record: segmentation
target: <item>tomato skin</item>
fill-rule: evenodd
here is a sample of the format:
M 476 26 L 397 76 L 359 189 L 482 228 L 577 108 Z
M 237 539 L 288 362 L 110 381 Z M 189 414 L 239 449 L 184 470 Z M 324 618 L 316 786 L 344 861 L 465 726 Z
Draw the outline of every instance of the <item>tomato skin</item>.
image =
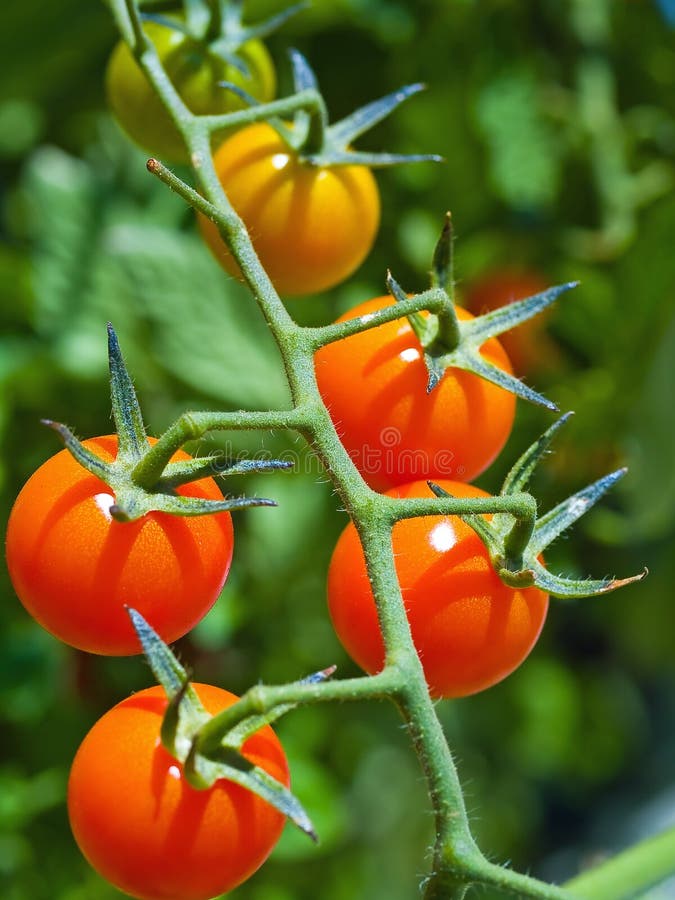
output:
M 174 29 L 149 22 L 144 24 L 144 30 L 156 49 L 170 79 L 188 108 L 195 114 L 221 114 L 244 108 L 244 103 L 232 92 L 220 86 L 217 82 L 228 81 L 242 88 L 263 103 L 274 99 L 276 88 L 276 76 L 271 58 L 264 44 L 258 40 L 248 41 L 236 52 L 249 69 L 249 76 L 206 50 L 195 40 Z M 187 162 L 189 158 L 183 140 L 157 96 L 125 43 L 119 41 L 111 55 L 106 74 L 106 87 L 110 106 L 119 123 L 134 142 L 162 159 L 174 162 Z
M 302 161 L 267 123 L 259 123 L 242 129 L 221 144 L 213 158 L 218 176 L 233 207 L 244 221 L 262 263 L 279 293 L 283 295 L 301 295 L 322 291 L 344 280 L 359 266 L 370 250 L 378 228 L 380 215 L 379 192 L 370 168 L 358 165 L 321 167 Z M 220 263 L 230 274 L 241 277 L 239 269 L 220 236 L 213 222 L 200 215 L 198 221 L 202 236 Z
M 222 779 L 207 790 L 195 790 L 185 780 L 181 765 L 160 745 L 160 725 L 168 701 L 161 686 L 137 692 L 114 707 L 98 720 L 84 739 L 73 761 L 68 786 L 68 810 L 73 834 L 85 858 L 106 879 L 121 890 L 143 900 L 207 900 L 233 888 L 249 877 L 264 862 L 282 833 L 285 817 L 262 799 L 238 785 Z M 268 725 L 245 742 L 242 753 L 288 787 L 288 767 L 281 743 Z M 238 698 L 233 694 L 210 685 L 194 684 L 195 689 L 207 710 L 214 714 L 232 705 Z
M 378 491 L 418 479 L 450 477 L 457 480 L 470 481 L 478 475 L 496 458 L 510 434 L 515 414 L 515 396 L 471 373 L 453 368 L 447 369 L 441 381 L 431 393 L 427 393 L 428 375 L 421 346 L 408 321 L 404 318 L 352 336 L 321 348 L 315 355 L 315 370 L 320 391 L 343 443 L 367 483 Z M 507 372 L 512 372 L 508 357 L 496 339 L 491 339 L 480 349 L 485 358 Z M 337 320 L 342 321 L 370 314 L 392 303 L 391 297 L 379 297 L 359 304 Z M 457 314 L 460 320 L 472 319 L 471 314 L 458 307 Z
M 538 588 L 514 589 L 504 584 L 492 568 L 485 546 L 472 529 L 456 516 L 414 518 L 397 523 L 392 534 L 396 568 L 414 642 L 420 656 L 432 697 L 463 697 L 484 690 L 505 678 L 525 659 L 538 638 L 547 613 L 548 596 Z M 328 605 L 335 630 L 346 651 L 356 663 L 371 674 L 383 669 L 384 648 L 361 546 L 354 526 L 350 523 L 340 536 L 330 564 L 328 578 Z M 438 485 L 457 497 L 488 497 L 480 488 L 448 480 L 438 480 Z M 426 482 L 419 481 L 387 491 L 392 497 L 420 497 L 431 496 Z
M 6 544 L 8 567 L 17 594 L 28 612 L 53 635 L 79 649 L 106 655 L 133 655 L 142 650 L 123 605 L 137 609 L 168 644 L 185 634 L 203 617 L 217 599 L 229 571 L 233 547 L 233 531 L 230 513 L 185 518 L 155 511 L 134 522 L 118 523 L 106 511 L 112 501 L 111 489 L 77 463 L 66 449 L 47 460 L 30 478 L 17 497 L 9 519 Z M 212 479 L 203 479 L 177 489 L 180 494 L 218 500 L 223 496 Z M 85 440 L 84 445 L 108 462 L 116 457 L 117 437 L 112 435 Z M 189 459 L 188 455 L 179 451 L 172 459 Z

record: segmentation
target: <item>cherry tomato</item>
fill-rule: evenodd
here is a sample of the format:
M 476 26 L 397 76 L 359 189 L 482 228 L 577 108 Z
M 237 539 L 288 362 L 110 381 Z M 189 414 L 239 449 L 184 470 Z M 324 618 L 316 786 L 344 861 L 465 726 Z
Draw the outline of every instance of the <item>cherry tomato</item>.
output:
M 523 269 L 505 268 L 490 273 L 469 285 L 466 291 L 466 306 L 476 316 L 544 291 L 550 286 L 540 274 Z M 523 375 L 550 365 L 560 353 L 545 332 L 545 321 L 551 310 L 548 309 L 501 335 L 500 340 L 508 354 L 516 373 Z
M 258 40 L 247 41 L 236 54 L 248 68 L 247 75 L 208 50 L 203 44 L 175 29 L 151 22 L 144 25 L 144 30 L 156 49 L 169 77 L 186 105 L 194 114 L 220 114 L 243 108 L 244 104 L 234 93 L 219 85 L 223 81 L 234 83 L 262 102 L 269 102 L 275 96 L 276 80 L 274 67 L 266 47 Z M 133 140 L 147 150 L 165 160 L 176 162 L 189 161 L 183 139 L 125 43 L 120 41 L 115 48 L 109 62 L 106 77 L 107 92 L 111 109 L 122 127 Z
M 284 816 L 268 803 L 241 786 L 222 779 L 206 790 L 195 790 L 185 779 L 181 765 L 160 744 L 160 725 L 168 702 L 162 687 L 142 690 L 118 704 L 97 721 L 84 739 L 73 761 L 68 787 L 68 810 L 73 834 L 82 852 L 96 871 L 122 891 L 144 900 L 207 900 L 233 888 L 253 874 L 270 854 L 284 827 Z M 288 787 L 290 778 L 282 746 L 268 725 L 246 740 L 242 750 L 245 757 Z M 233 704 L 238 697 L 214 686 L 195 684 L 195 688 L 206 709 L 213 715 Z
M 446 370 L 441 381 L 430 394 L 426 392 L 428 376 L 421 345 L 407 319 L 403 318 L 323 347 L 315 355 L 315 369 L 320 391 L 343 443 L 366 481 L 377 491 L 421 478 L 449 477 L 468 482 L 479 474 L 495 459 L 510 434 L 515 414 L 515 395 L 469 372 L 453 368 Z M 496 339 L 490 339 L 482 348 L 481 353 L 488 361 L 510 373 L 511 367 L 506 354 Z M 380 297 L 358 305 L 337 321 L 368 315 L 392 302 L 390 297 Z M 457 307 L 457 315 L 462 321 L 473 317 L 464 310 Z
M 7 558 L 10 575 L 19 599 L 31 615 L 52 634 L 75 647 L 98 654 L 127 655 L 142 652 L 124 606 L 136 608 L 166 642 L 172 642 L 190 630 L 214 604 L 228 575 L 233 549 L 233 531 L 230 513 L 186 518 L 155 512 L 129 523 L 115 522 L 108 511 L 114 500 L 110 488 L 78 464 L 66 449 L 47 460 L 31 477 L 18 495 L 10 516 L 7 533 Z M 181 494 L 212 499 L 223 497 L 214 481 L 203 479 L 177 489 Z M 118 438 L 114 435 L 90 439 L 83 443 L 106 461 L 116 458 Z M 190 459 L 181 451 L 173 459 Z
M 262 263 L 279 293 L 287 295 L 300 295 L 322 291 L 344 280 L 359 266 L 371 248 L 379 224 L 380 206 L 378 189 L 370 168 L 358 165 L 323 167 L 304 161 L 293 152 L 270 125 L 261 123 L 244 128 L 223 142 L 214 157 L 218 177 L 234 208 L 244 221 Z M 216 257 L 230 274 L 241 276 L 238 267 L 211 221 L 200 215 L 198 221 L 204 238 Z
M 493 569 L 483 542 L 458 516 L 414 518 L 397 523 L 392 534 L 396 568 L 414 643 L 420 656 L 430 691 L 434 697 L 462 697 L 485 689 L 505 678 L 525 659 L 538 638 L 546 616 L 549 597 L 538 588 L 514 589 L 504 584 Z M 328 573 L 328 601 L 331 618 L 339 639 L 352 659 L 370 674 L 380 671 L 384 663 L 384 648 L 360 541 L 353 525 L 349 524 L 338 540 Z M 488 494 L 471 485 L 440 479 L 437 483 L 449 493 L 459 497 L 484 497 Z M 432 496 L 426 482 L 416 482 L 387 491 L 389 496 L 402 497 Z

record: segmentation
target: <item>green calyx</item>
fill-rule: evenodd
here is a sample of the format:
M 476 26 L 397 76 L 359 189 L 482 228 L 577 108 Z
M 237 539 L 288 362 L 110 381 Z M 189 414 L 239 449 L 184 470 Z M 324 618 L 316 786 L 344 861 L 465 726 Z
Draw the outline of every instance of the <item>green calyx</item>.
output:
M 291 128 L 274 116 L 269 121 L 289 147 L 307 164 L 322 167 L 345 165 L 361 165 L 373 168 L 380 168 L 412 162 L 441 162 L 444 158 L 435 154 L 399 154 L 360 152 L 350 149 L 353 141 L 387 117 L 405 100 L 424 89 L 422 84 L 407 85 L 392 93 L 362 107 L 336 123 L 329 124 L 327 109 L 314 72 L 305 58 L 299 51 L 292 48 L 289 52 L 292 66 L 295 95 L 309 98 L 306 106 L 295 111 Z M 251 107 L 260 105 L 255 99 L 233 84 L 226 85 Z
M 433 256 L 430 290 L 412 296 L 425 299 L 441 310 L 434 314 L 413 313 L 407 317 L 422 346 L 428 374 L 427 392 L 431 392 L 439 383 L 448 367 L 463 369 L 499 386 L 524 399 L 553 411 L 557 410 L 556 405 L 518 379 L 486 360 L 479 351 L 486 341 L 503 333 L 531 318 L 551 304 L 562 294 L 576 286 L 578 282 L 566 283 L 467 321 L 458 319 L 454 301 L 451 217 L 448 213 Z M 393 277 L 388 273 L 387 284 L 389 292 L 398 303 L 410 299 Z
M 519 588 L 535 586 L 555 597 L 565 599 L 576 599 L 603 594 L 645 578 L 647 569 L 637 575 L 622 579 L 571 579 L 551 574 L 538 559 L 547 547 L 596 503 L 627 471 L 623 468 L 607 475 L 563 501 L 543 516 L 538 516 L 536 502 L 530 495 L 523 493 L 538 463 L 547 451 L 554 436 L 572 414 L 568 412 L 555 422 L 517 461 L 505 479 L 499 497 L 521 495 L 530 499 L 528 514 L 518 518 L 509 513 L 496 513 L 489 522 L 480 515 L 459 514 L 461 518 L 472 527 L 487 547 L 494 569 L 505 584 Z M 439 497 L 451 496 L 437 485 L 429 482 L 430 489 Z
M 117 458 L 111 462 L 104 461 L 77 439 L 67 425 L 43 419 L 44 424 L 56 431 L 71 454 L 85 469 L 105 483 L 114 492 L 116 503 L 109 509 L 113 518 L 121 522 L 134 521 L 151 512 L 162 512 L 183 516 L 208 515 L 256 506 L 276 506 L 275 501 L 262 498 L 226 498 L 214 500 L 177 494 L 177 487 L 205 478 L 289 468 L 291 464 L 280 460 L 242 460 L 225 464 L 218 454 L 181 461 L 170 461 L 171 451 L 168 457 L 157 454 L 149 441 L 134 388 L 123 359 L 115 330 L 108 324 L 108 347 L 112 409 L 118 440 Z
M 307 6 L 308 2 L 300 2 L 254 25 L 244 25 L 242 20 L 243 14 L 243 0 L 183 0 L 183 12 L 181 18 L 147 12 L 142 14 L 142 19 L 179 32 L 212 55 L 221 59 L 248 77 L 250 73 L 245 61 L 236 52 L 247 42 L 264 38 L 276 30 L 295 14 Z
M 136 610 L 127 610 L 154 675 L 167 694 L 169 704 L 161 726 L 161 740 L 168 752 L 182 763 L 185 777 L 195 789 L 206 789 L 220 779 L 230 780 L 253 792 L 270 803 L 312 839 L 316 840 L 316 833 L 309 817 L 296 797 L 283 785 L 261 768 L 250 762 L 241 751 L 243 743 L 262 727 L 271 723 L 296 706 L 290 703 L 278 706 L 269 713 L 249 715 L 231 728 L 216 728 L 214 740 L 213 725 L 218 725 L 219 716 L 214 717 L 207 713 L 190 683 L 188 674 L 171 651 Z M 333 674 L 334 667 L 305 678 L 315 683 L 326 680 Z M 199 739 L 208 727 L 212 731 L 208 745 Z

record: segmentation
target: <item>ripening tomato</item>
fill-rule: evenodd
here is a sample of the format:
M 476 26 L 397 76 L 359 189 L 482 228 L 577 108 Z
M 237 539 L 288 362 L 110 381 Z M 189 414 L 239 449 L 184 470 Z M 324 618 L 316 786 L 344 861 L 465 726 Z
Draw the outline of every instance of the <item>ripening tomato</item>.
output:
M 244 103 L 232 92 L 221 86 L 219 82 L 228 81 L 245 90 L 259 101 L 268 102 L 274 98 L 276 87 L 275 69 L 267 49 L 259 40 L 247 41 L 236 52 L 248 71 L 248 75 L 208 50 L 207 46 L 175 29 L 151 22 L 144 24 L 146 34 L 155 47 L 171 81 L 190 111 L 196 114 L 224 114 L 244 107 Z M 188 158 L 184 142 L 157 95 L 124 42 L 118 42 L 108 64 L 106 83 L 109 102 L 114 115 L 132 140 L 153 154 L 171 162 L 187 162 Z
M 467 307 L 474 315 L 480 315 L 511 303 L 542 292 L 550 286 L 540 273 L 518 268 L 503 268 L 489 273 L 468 286 L 465 297 Z M 500 340 L 508 354 L 516 374 L 525 375 L 540 368 L 550 367 L 559 355 L 559 351 L 545 331 L 545 321 L 550 312 L 550 308 L 499 336 Z
M 19 599 L 31 615 L 53 635 L 79 649 L 106 655 L 140 654 L 141 646 L 124 608 L 125 604 L 138 610 L 167 643 L 175 640 L 191 629 L 213 605 L 228 575 L 233 549 L 233 531 L 230 513 L 191 517 L 152 512 L 135 521 L 120 524 L 108 512 L 114 501 L 110 488 L 78 464 L 66 449 L 47 460 L 30 478 L 17 497 L 9 519 L 6 548 L 9 572 Z M 223 498 L 213 479 L 203 479 L 177 489 L 180 494 L 211 499 Z M 84 444 L 107 462 L 116 457 L 117 437 L 113 435 L 86 440 Z M 173 459 L 190 459 L 181 450 Z
M 122 891 L 144 900 L 207 900 L 230 890 L 252 875 L 265 860 L 280 837 L 285 817 L 266 801 L 242 787 L 222 778 L 207 790 L 195 790 L 185 779 L 181 765 L 160 744 L 160 726 L 168 701 L 162 688 L 155 687 L 136 693 L 109 710 L 89 731 L 74 758 L 68 786 L 68 810 L 73 834 L 82 852 L 96 871 Z M 270 726 L 263 727 L 243 744 L 243 756 L 288 787 L 288 765 L 281 745 Z M 215 715 L 239 699 L 231 693 L 209 685 L 193 685 L 208 712 Z
M 263 265 L 279 293 L 285 295 L 301 295 L 322 291 L 347 278 L 363 261 L 371 247 L 379 225 L 380 205 L 378 188 L 370 169 L 362 165 L 318 166 L 303 160 L 289 147 L 269 124 L 259 123 L 242 129 L 223 142 L 214 156 L 214 163 L 221 183 L 232 205 L 244 222 Z M 220 236 L 213 222 L 200 215 L 198 219 L 202 235 L 218 260 L 230 274 L 240 276 L 239 269 Z
M 457 516 L 413 518 L 397 523 L 392 533 L 396 569 L 412 634 L 433 697 L 462 697 L 485 689 L 505 678 L 525 659 L 538 638 L 546 616 L 549 596 L 537 588 L 514 589 L 504 584 L 493 569 L 486 549 L 477 534 Z M 355 527 L 350 523 L 340 536 L 331 561 L 328 576 L 328 604 L 335 631 L 351 658 L 370 674 L 380 671 L 384 663 L 384 647 L 362 550 Z M 458 497 L 482 497 L 489 496 L 479 488 L 459 482 L 437 480 L 442 489 Z M 408 497 L 432 496 L 426 482 L 416 482 L 388 490 L 389 497 Z
M 515 396 L 469 372 L 454 368 L 447 369 L 440 382 L 431 393 L 427 393 L 428 375 L 420 343 L 407 319 L 403 318 L 322 347 L 315 355 L 315 370 L 320 391 L 343 443 L 365 480 L 377 491 L 418 479 L 450 477 L 457 480 L 470 481 L 484 470 L 497 456 L 510 434 L 515 414 Z M 485 359 L 511 374 L 508 358 L 497 339 L 489 339 L 480 350 Z M 392 303 L 391 297 L 380 297 L 361 304 L 347 312 L 338 321 L 365 316 Z M 472 318 L 471 314 L 458 307 L 457 314 L 460 321 Z

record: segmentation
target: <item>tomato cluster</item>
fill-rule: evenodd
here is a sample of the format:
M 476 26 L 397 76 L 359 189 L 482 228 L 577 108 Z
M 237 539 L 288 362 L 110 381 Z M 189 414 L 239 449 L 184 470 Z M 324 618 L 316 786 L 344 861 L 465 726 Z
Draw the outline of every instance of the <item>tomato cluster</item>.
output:
M 427 392 L 428 375 L 423 346 L 405 317 L 322 347 L 315 356 L 316 380 L 339 436 L 362 475 L 373 488 L 394 497 L 432 497 L 426 480 L 432 480 L 454 497 L 486 497 L 483 491 L 466 483 L 482 472 L 495 458 L 511 433 L 516 398 L 508 391 L 466 371 L 449 367 L 434 390 Z M 396 569 L 413 640 L 423 665 L 430 692 L 437 697 L 460 697 L 483 690 L 502 680 L 524 660 L 539 636 L 547 612 L 548 596 L 538 588 L 514 589 L 504 584 L 494 570 L 486 547 L 474 531 L 459 517 L 405 519 L 393 528 L 393 547 Z M 335 630 L 348 653 L 366 671 L 373 674 L 383 668 L 385 652 L 365 562 L 356 529 L 350 523 L 341 535 L 332 557 L 328 579 L 328 603 Z M 492 338 L 481 347 L 481 355 L 504 371 L 511 372 L 510 360 L 499 342 Z M 392 302 L 381 296 L 351 309 L 339 321 L 368 317 Z M 458 320 L 469 321 L 473 315 L 458 307 Z
M 43 463 L 19 493 L 7 527 L 7 557 L 11 577 L 23 606 L 51 633 L 79 650 L 114 655 L 136 654 L 141 647 L 123 607 L 134 607 L 168 643 L 187 633 L 209 610 L 223 587 L 232 560 L 233 532 L 229 512 L 181 518 L 156 510 L 127 523 L 112 517 L 116 492 L 65 450 Z M 263 863 L 282 831 L 283 814 L 251 792 L 221 779 L 206 791 L 191 788 L 180 763 L 163 748 L 159 733 L 168 698 L 156 687 L 122 701 L 99 720 L 84 739 L 72 766 L 67 801 L 74 835 L 85 856 L 104 877 L 121 890 L 147 900 L 205 900 L 236 887 Z M 458 497 L 485 497 L 485 493 L 467 483 L 492 463 L 510 435 L 515 412 L 514 394 L 461 368 L 447 368 L 431 393 L 424 348 L 410 322 L 402 318 L 323 346 L 314 356 L 317 386 L 344 446 L 371 488 L 399 498 L 429 496 L 428 478 Z M 290 295 L 322 291 L 344 280 L 363 261 L 374 241 L 380 218 L 379 194 L 370 168 L 341 158 L 340 165 L 322 164 L 291 148 L 273 125 L 262 121 L 229 136 L 213 154 L 216 173 L 278 292 Z M 447 516 L 404 520 L 393 531 L 394 559 L 412 635 L 433 697 L 460 697 L 488 688 L 507 676 L 530 652 L 544 623 L 549 598 L 540 589 L 507 587 L 494 571 L 484 544 L 462 518 Z M 237 51 L 246 73 L 179 28 L 151 22 L 144 29 L 178 94 L 193 113 L 230 112 L 241 101 L 219 82 L 234 82 L 259 101 L 270 100 L 275 90 L 274 68 L 262 43 L 249 40 Z M 328 574 L 328 601 L 335 630 L 350 656 L 366 671 L 374 674 L 384 666 L 385 651 L 369 578 L 356 528 L 350 523 L 337 543 Z M 110 60 L 107 79 L 111 106 L 122 126 L 142 145 L 171 161 L 185 159 L 183 139 L 125 45 L 119 44 Z M 289 785 L 284 752 L 269 726 L 245 741 L 241 753 L 283 785 Z M 239 266 L 212 222 L 202 216 L 198 224 L 207 243 L 230 275 L 241 277 Z M 179 496 L 216 500 L 223 497 L 212 478 L 201 478 L 175 488 Z M 217 687 L 194 686 L 208 713 L 216 714 L 238 699 Z M 500 342 L 490 337 L 479 350 L 485 362 L 508 374 L 513 368 Z M 101 460 L 114 461 L 119 448 L 116 435 L 87 440 L 83 446 Z M 392 300 L 381 296 L 355 307 L 338 321 L 369 318 Z M 457 309 L 459 321 L 470 322 L 472 313 Z M 173 462 L 191 459 L 180 451 Z

